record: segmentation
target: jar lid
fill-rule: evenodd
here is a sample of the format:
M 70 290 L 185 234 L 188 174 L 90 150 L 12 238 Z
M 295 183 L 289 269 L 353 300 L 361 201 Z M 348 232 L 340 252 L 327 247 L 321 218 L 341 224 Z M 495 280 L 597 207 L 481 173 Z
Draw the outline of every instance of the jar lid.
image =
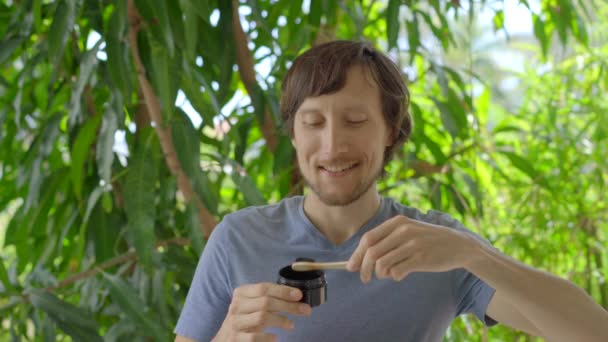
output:
M 278 283 L 303 289 L 310 289 L 325 286 L 326 283 L 323 271 L 318 270 L 310 271 L 296 271 L 292 269 L 291 264 L 282 268 L 279 272 L 279 276 Z M 301 261 L 305 261 L 314 262 L 314 259 L 306 258 L 297 258 L 295 262 Z

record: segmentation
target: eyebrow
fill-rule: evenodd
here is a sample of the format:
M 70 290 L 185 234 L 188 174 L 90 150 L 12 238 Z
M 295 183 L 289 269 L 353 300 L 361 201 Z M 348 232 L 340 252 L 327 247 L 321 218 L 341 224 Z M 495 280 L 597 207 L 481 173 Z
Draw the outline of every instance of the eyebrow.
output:
M 297 114 L 311 114 L 320 113 L 320 111 L 318 109 L 314 108 L 304 108 L 296 111 Z
M 359 105 L 350 105 L 345 107 L 340 110 L 343 112 L 355 112 L 360 113 L 367 114 L 370 112 L 368 106 L 361 104 Z M 303 115 L 304 114 L 314 114 L 322 112 L 319 109 L 315 108 L 305 108 L 298 110 L 296 113 Z

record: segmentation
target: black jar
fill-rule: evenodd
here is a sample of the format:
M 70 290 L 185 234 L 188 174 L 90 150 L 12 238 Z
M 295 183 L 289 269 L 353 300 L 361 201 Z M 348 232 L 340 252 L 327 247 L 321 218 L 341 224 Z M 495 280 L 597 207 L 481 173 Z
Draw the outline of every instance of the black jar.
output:
M 279 275 L 277 283 L 301 289 L 303 296 L 300 301 L 308 304 L 312 307 L 318 306 L 326 302 L 327 298 L 327 284 L 325 278 L 324 272 L 319 270 L 311 271 L 294 271 L 290 265 L 284 267 L 279 271 Z M 295 261 L 313 261 L 315 260 L 304 258 L 299 258 Z

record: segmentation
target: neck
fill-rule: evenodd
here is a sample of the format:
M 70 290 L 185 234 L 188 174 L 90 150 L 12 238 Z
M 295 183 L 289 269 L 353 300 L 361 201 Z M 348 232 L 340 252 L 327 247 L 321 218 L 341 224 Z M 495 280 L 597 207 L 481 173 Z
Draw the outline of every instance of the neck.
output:
M 304 203 L 304 211 L 315 227 L 331 241 L 335 244 L 340 244 L 350 238 L 370 219 L 375 215 L 379 208 L 380 204 L 380 196 L 375 186 L 372 186 L 364 195 L 354 202 L 344 206 L 330 206 L 322 202 L 314 192 L 306 196 Z

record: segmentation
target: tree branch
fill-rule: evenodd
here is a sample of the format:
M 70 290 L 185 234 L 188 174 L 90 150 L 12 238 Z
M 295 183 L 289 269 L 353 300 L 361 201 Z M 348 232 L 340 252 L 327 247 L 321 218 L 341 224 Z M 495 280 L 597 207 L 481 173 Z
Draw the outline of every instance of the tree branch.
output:
M 173 142 L 170 128 L 164 124 L 162 119 L 160 102 L 150 82 L 147 80 L 144 66 L 140 56 L 137 41 L 137 35 L 141 26 L 142 19 L 133 1 L 129 0 L 128 5 L 129 37 L 129 41 L 132 52 L 138 79 L 144 98 L 147 107 L 147 111 L 151 121 L 155 123 L 154 127 L 158 136 L 165 160 L 172 174 L 177 176 L 179 190 L 181 191 L 186 201 L 195 200 L 198 210 L 201 226 L 201 230 L 204 236 L 208 237 L 213 229 L 217 224 L 217 220 L 204 206 L 199 197 L 195 195 L 189 179 L 181 167 L 177 158 Z
M 240 76 L 250 97 L 253 99 L 254 95 L 256 82 L 253 58 L 248 48 L 248 39 L 244 32 L 240 22 L 240 17 L 238 11 L 238 0 L 232 0 L 232 28 L 234 41 L 236 48 L 236 58 Z M 264 110 L 264 121 L 259 123 L 268 148 L 271 152 L 275 152 L 278 142 L 278 132 L 275 126 L 273 118 L 267 106 L 264 108 L 256 108 L 256 110 Z
M 93 267 L 90 269 L 70 276 L 60 281 L 57 285 L 45 288 L 48 291 L 52 291 L 69 285 L 76 282 L 96 275 L 104 270 L 128 261 L 137 259 L 137 255 L 135 251 L 130 251 L 128 252 L 108 260 L 103 263 Z M 155 248 L 164 247 L 170 244 L 184 246 L 188 245 L 192 242 L 188 239 L 182 238 L 175 238 L 168 240 L 160 241 L 155 244 Z

